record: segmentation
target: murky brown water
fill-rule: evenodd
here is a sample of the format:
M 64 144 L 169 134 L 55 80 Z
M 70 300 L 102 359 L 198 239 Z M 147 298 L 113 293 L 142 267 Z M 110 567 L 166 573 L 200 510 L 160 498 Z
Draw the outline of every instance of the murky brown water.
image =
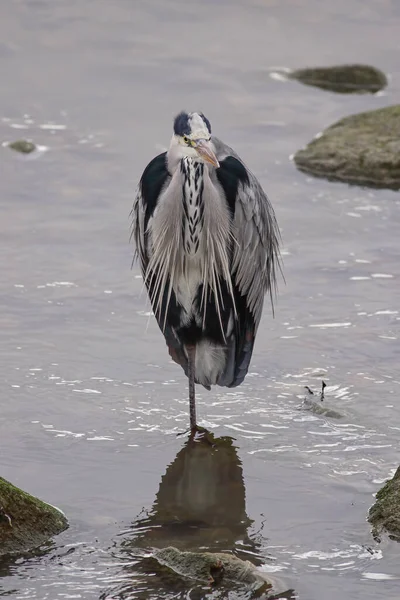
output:
M 399 598 L 399 545 L 373 543 L 365 516 L 382 481 L 398 466 L 400 417 L 399 334 L 399 195 L 393 192 L 365 190 L 308 178 L 296 170 L 288 157 L 325 126 L 344 115 L 397 102 L 400 94 L 399 49 L 400 8 L 394 0 L 278 2 L 257 0 L 232 2 L 140 1 L 17 0 L 0 6 L 0 138 L 2 142 L 25 136 L 50 149 L 36 159 L 25 159 L 0 147 L 0 290 L 1 357 L 0 474 L 63 509 L 69 517 L 71 528 L 55 540 L 48 553 L 1 568 L 0 595 L 34 599 L 79 598 L 200 598 L 212 593 L 201 587 L 154 575 L 142 562 L 148 546 L 172 542 L 179 547 L 236 549 L 241 556 L 249 553 L 305 600 Z M 283 234 L 286 285 L 281 284 L 275 319 L 265 310 L 249 376 L 238 390 L 199 390 L 199 418 L 218 436 L 233 437 L 228 454 L 207 478 L 176 433 L 188 424 L 187 390 L 182 371 L 170 361 L 161 335 L 149 312 L 137 269 L 130 273 L 129 213 L 137 180 L 149 159 L 170 141 L 172 116 L 181 109 L 202 109 L 210 119 L 215 133 L 236 149 L 258 175 L 273 201 Z M 297 67 L 343 62 L 368 62 L 391 74 L 390 88 L 383 95 L 348 97 L 271 79 L 268 72 L 275 66 Z M 305 384 L 317 389 L 322 378 L 328 383 L 325 404 L 344 415 L 338 420 L 299 410 Z M 183 525 L 156 529 L 171 504 Z M 194 483 L 189 474 L 200 473 Z

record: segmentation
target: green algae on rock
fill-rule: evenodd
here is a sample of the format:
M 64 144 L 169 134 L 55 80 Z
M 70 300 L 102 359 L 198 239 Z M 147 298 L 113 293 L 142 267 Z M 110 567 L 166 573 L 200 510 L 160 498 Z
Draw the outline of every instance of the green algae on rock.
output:
M 400 466 L 391 480 L 387 481 L 383 487 L 378 491 L 374 505 L 369 509 L 368 520 L 373 527 L 372 531 L 374 538 L 379 539 L 382 533 L 387 533 L 390 539 L 400 541 Z
M 377 68 L 367 65 L 355 64 L 327 67 L 305 68 L 292 71 L 286 75 L 288 78 L 297 80 L 304 84 L 339 93 L 347 94 L 356 93 L 375 93 L 386 87 L 388 82 L 385 74 Z
M 392 189 L 396 190 L 400 189 L 400 105 L 392 106 L 349 116 L 328 127 L 323 133 L 294 155 L 294 161 L 298 169 L 315 176 L 357 185 Z
M 63 513 L 56 508 L 23 491 L 4 479 L 0 477 L 0 556 L 10 554 L 23 553 L 39 546 L 68 527 L 68 523 Z
M 15 151 L 16 151 L 23 154 L 28 154 L 36 150 L 36 145 L 32 142 L 27 140 L 21 139 L 22 140 L 17 140 L 13 142 L 8 143 L 7 146 Z

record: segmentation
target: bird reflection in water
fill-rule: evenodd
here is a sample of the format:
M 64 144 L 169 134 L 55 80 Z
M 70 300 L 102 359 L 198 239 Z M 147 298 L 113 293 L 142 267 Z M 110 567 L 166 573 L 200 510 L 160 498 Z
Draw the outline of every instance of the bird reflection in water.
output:
M 162 547 L 172 545 L 182 550 L 193 550 L 206 547 L 208 550 L 231 551 L 239 540 L 245 540 L 250 549 L 252 544 L 247 538 L 247 531 L 252 522 L 246 514 L 245 499 L 245 490 L 241 463 L 232 439 L 228 437 L 215 438 L 207 433 L 205 438 L 198 440 L 191 436 L 168 467 L 161 481 L 158 493 L 151 514 L 147 517 L 136 522 L 135 527 L 137 534 L 136 544 L 154 547 Z
M 178 575 L 166 567 L 162 567 L 150 554 L 151 550 L 173 546 L 182 551 L 203 552 L 222 552 L 233 553 L 244 560 L 250 560 L 256 566 L 266 562 L 266 557 L 260 555 L 260 544 L 247 533 L 253 521 L 246 515 L 245 494 L 242 465 L 231 437 L 215 438 L 206 431 L 201 439 L 190 436 L 162 477 L 156 499 L 151 510 L 141 515 L 123 535 L 124 539 L 119 549 L 136 559 L 135 563 L 125 567 L 130 573 L 130 581 L 128 585 L 125 572 L 123 585 L 111 595 L 103 595 L 102 598 L 137 599 L 174 598 L 196 600 L 201 598 L 226 599 L 278 598 L 295 599 L 292 589 L 277 595 L 250 591 L 239 584 L 215 588 Z

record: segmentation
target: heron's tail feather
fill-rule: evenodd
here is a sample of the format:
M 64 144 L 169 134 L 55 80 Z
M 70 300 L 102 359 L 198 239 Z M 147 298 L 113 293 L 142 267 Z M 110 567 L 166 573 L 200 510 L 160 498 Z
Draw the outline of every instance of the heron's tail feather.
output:
M 226 382 L 218 381 L 218 385 L 224 385 L 228 387 L 235 387 L 240 385 L 247 375 L 253 351 L 255 336 L 254 328 L 250 326 L 246 331 L 244 336 L 240 339 L 235 341 L 232 345 L 232 350 L 234 350 L 234 355 L 228 357 L 228 363 L 230 359 L 234 365 L 233 372 L 233 376 L 229 381 L 226 377 Z M 225 372 L 228 374 L 230 370 L 228 367 Z

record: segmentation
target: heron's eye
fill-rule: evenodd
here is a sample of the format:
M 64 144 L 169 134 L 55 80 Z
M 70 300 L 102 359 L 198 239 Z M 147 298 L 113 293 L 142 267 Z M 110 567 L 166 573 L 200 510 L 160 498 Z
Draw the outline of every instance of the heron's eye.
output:
M 183 138 L 184 142 L 188 145 L 190 145 L 190 141 L 188 137 L 184 135 Z

